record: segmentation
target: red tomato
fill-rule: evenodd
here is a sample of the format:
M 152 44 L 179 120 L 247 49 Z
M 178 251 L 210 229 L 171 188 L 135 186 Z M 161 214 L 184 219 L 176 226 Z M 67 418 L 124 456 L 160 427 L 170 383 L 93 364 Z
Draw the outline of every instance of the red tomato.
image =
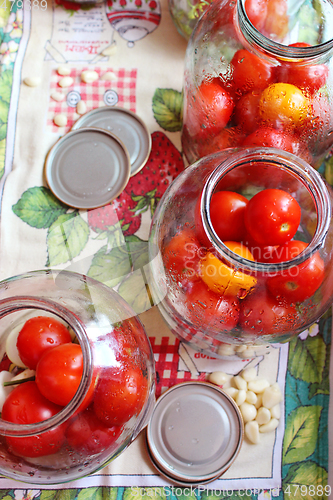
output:
M 261 245 L 269 246 L 282 244 L 293 238 L 299 226 L 301 218 L 301 209 L 297 201 L 288 192 L 278 189 L 264 189 L 252 197 L 246 208 L 244 218 L 247 231 L 251 237 Z
M 115 442 L 122 432 L 122 427 L 117 426 L 107 427 L 98 419 L 92 409 L 88 408 L 77 415 L 71 422 L 67 428 L 65 435 L 69 446 L 80 453 L 84 453 L 88 456 L 102 452 L 107 449 L 111 450 Z
M 197 274 L 198 270 L 198 264 L 202 250 L 200 244 L 194 231 L 187 228 L 177 232 L 163 250 L 163 260 L 166 268 L 172 277 L 172 279 L 185 285 L 190 281 L 199 279 Z
M 71 337 L 67 328 L 59 321 L 51 317 L 37 316 L 26 321 L 19 334 L 17 340 L 17 348 L 21 359 L 28 368 L 35 370 L 38 362 L 44 352 L 58 345 L 71 342 Z
M 273 82 L 273 77 L 272 66 L 267 62 L 260 58 L 255 54 L 244 49 L 239 49 L 234 55 L 230 63 L 231 70 L 232 72 L 233 86 L 234 91 L 238 94 L 243 94 L 252 91 L 252 90 L 263 89 Z
M 245 235 L 244 213 L 248 200 L 243 196 L 235 192 L 226 190 L 224 191 L 217 191 L 212 196 L 210 206 L 210 215 L 212 224 L 219 238 L 223 241 L 241 241 Z M 195 216 L 196 232 L 200 241 L 208 248 L 212 246 L 204 230 L 201 218 L 200 209 L 201 198 L 199 198 L 195 208 Z M 203 254 L 198 254 L 202 258 Z
M 266 260 L 268 262 L 275 263 L 287 261 L 291 260 L 301 253 L 307 246 L 307 244 L 301 241 L 297 240 L 290 240 L 284 244 L 274 247 L 270 253 Z
M 199 329 L 206 329 L 208 326 L 219 329 L 229 331 L 235 327 L 238 321 L 239 313 L 239 299 L 234 296 L 220 295 L 213 292 L 209 289 L 205 283 L 201 281 L 194 284 L 192 288 L 186 296 L 186 307 L 191 318 L 191 322 Z
M 213 194 L 211 199 L 210 210 L 211 222 L 217 234 L 222 241 L 241 241 L 245 234 L 244 214 L 248 201 L 243 195 L 230 191 L 220 191 Z
M 312 296 L 320 286 L 324 278 L 325 272 L 324 262 L 320 256 L 319 252 L 315 252 L 311 257 L 301 264 L 285 270 L 279 274 L 271 277 L 267 279 L 267 287 L 274 296 L 279 297 L 283 297 L 292 302 L 301 302 Z M 284 247 L 282 255 L 278 255 L 280 259 L 291 258 L 296 256 L 307 247 L 306 243 L 299 241 L 291 241 L 289 245 Z
M 313 94 L 325 85 L 328 75 L 328 66 L 321 64 L 302 64 L 298 63 L 284 63 L 279 66 L 276 72 L 278 82 L 290 83 L 312 94 Z M 296 43 L 289 46 L 294 47 L 311 47 L 311 45 L 306 43 Z
M 135 415 L 139 414 L 145 402 L 147 396 L 148 388 L 147 380 L 139 368 L 124 367 L 122 371 L 118 369 L 106 369 L 98 382 L 93 403 L 93 409 L 99 420 L 109 427 L 122 425 Z
M 47 398 L 54 403 L 65 407 L 71 400 L 75 394 L 80 384 L 83 371 L 83 355 L 80 345 L 72 343 L 68 343 L 57 346 L 50 350 L 44 353 L 37 365 L 36 372 L 36 383 L 41 393 Z M 79 409 L 81 410 L 88 406 L 92 398 L 95 384 L 95 379 L 91 384 L 82 404 Z
M 246 236 L 244 240 L 244 243 L 248 249 L 249 249 L 255 261 L 260 262 L 270 262 L 270 261 L 272 254 L 277 247 L 276 246 L 264 245 L 260 245 L 248 234 L 246 234 Z
M 268 5 L 268 0 L 245 0 L 244 6 L 248 17 L 250 21 L 259 32 L 264 26 L 267 15 Z
M 227 124 L 233 111 L 234 105 L 233 99 L 230 95 L 220 84 L 214 80 L 212 81 L 205 81 L 199 86 L 198 91 L 197 102 L 201 109 L 200 115 L 203 115 L 199 118 L 202 120 L 201 127 L 203 133 L 208 136 L 212 133 L 219 133 Z
M 243 95 L 235 105 L 234 116 L 236 122 L 241 128 L 245 133 L 249 134 L 255 131 L 258 127 L 258 105 L 260 98 L 260 91 L 254 90 Z
M 270 335 L 279 334 L 285 332 L 289 332 L 297 327 L 299 320 L 296 308 L 291 304 L 273 297 L 268 294 L 264 289 L 255 291 L 244 299 L 241 304 L 239 323 L 240 329 L 247 334 L 260 335 Z
M 269 0 L 267 6 L 267 14 L 263 28 L 261 31 L 266 37 L 276 40 L 282 40 L 288 32 L 289 27 L 288 5 L 287 0 Z
M 223 150 L 228 148 L 239 147 L 243 140 L 245 136 L 240 127 L 231 127 L 229 128 L 225 128 L 215 135 L 210 137 L 208 141 L 205 135 L 204 139 L 197 142 L 198 154 L 200 158 Z
M 283 150 L 295 154 L 294 152 L 297 146 L 297 140 L 292 136 L 282 131 L 279 131 L 273 128 L 269 127 L 260 127 L 251 134 L 243 141 L 242 146 L 247 147 L 271 147 Z
M 6 399 L 2 411 L 1 419 L 11 422 L 24 425 L 43 421 L 49 419 L 60 411 L 62 407 L 54 404 L 43 396 L 39 391 L 36 383 L 32 381 L 28 381 L 15 387 Z M 51 430 L 35 436 L 25 437 L 11 437 L 7 436 L 6 440 L 11 451 L 15 454 L 30 457 L 38 457 L 56 453 L 61 447 L 64 441 L 64 432 L 67 424 L 63 424 Z

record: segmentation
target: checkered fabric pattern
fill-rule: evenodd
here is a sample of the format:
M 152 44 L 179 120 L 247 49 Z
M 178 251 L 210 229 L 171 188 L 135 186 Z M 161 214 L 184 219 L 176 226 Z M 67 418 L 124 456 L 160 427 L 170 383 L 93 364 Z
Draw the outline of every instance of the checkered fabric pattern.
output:
M 206 374 L 204 373 L 195 377 L 189 372 L 179 370 L 179 347 L 180 341 L 175 337 L 171 338 L 167 337 L 162 337 L 160 343 L 157 343 L 157 340 L 154 336 L 149 338 L 154 353 L 156 377 L 156 397 L 158 397 L 168 389 L 176 384 L 177 384 L 191 380 L 205 380 Z
M 58 83 L 63 76 L 58 75 L 56 70 L 52 71 L 50 82 L 50 98 L 47 116 L 47 126 L 52 128 L 53 132 L 59 133 L 59 127 L 54 124 L 54 117 L 58 114 L 64 114 L 67 118 L 67 123 L 66 127 L 62 127 L 61 131 L 65 133 L 69 131 L 73 124 L 80 116 L 76 112 L 75 98 L 79 98 L 86 103 L 87 112 L 93 109 L 107 105 L 122 107 L 136 113 L 136 91 L 137 69 L 128 70 L 120 68 L 116 69 L 112 68 L 86 67 L 82 68 L 73 68 L 69 76 L 73 78 L 74 82 L 70 87 L 65 88 L 61 88 Z M 114 74 L 114 79 L 111 81 L 106 81 L 99 79 L 91 83 L 85 83 L 81 81 L 81 73 L 86 70 L 94 70 L 102 77 L 103 73 L 110 72 Z M 59 102 L 52 99 L 51 94 L 55 91 L 64 94 L 64 99 Z M 70 102 L 70 96 L 74 96 L 74 101 Z

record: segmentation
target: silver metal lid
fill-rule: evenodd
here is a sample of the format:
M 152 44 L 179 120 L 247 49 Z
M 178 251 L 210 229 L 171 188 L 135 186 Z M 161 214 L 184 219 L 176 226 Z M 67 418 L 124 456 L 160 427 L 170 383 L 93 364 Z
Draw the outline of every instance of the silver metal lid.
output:
M 67 133 L 52 147 L 47 156 L 45 164 L 45 172 L 46 180 L 53 194 L 64 203 L 72 207 L 80 209 L 90 209 L 102 206 L 110 202 L 120 194 L 127 184 L 130 176 L 130 160 L 128 152 L 121 140 L 113 134 L 102 129 L 94 128 L 84 128 Z
M 96 127 L 111 132 L 121 140 L 127 149 L 129 153 L 131 164 L 131 176 L 135 175 L 143 168 L 150 154 L 152 143 L 150 134 L 144 122 L 134 113 L 128 110 L 118 107 L 101 107 L 93 110 L 85 114 L 74 123 L 72 130 L 74 130 L 85 127 Z
M 224 392 L 219 388 L 208 383 L 195 381 L 179 384 L 169 389 L 158 399 L 151 418 L 146 430 L 146 437 L 149 454 L 157 470 L 179 485 L 204 484 L 210 482 L 219 477 L 227 470 L 238 454 L 244 437 L 244 427 L 242 417 L 236 403 Z

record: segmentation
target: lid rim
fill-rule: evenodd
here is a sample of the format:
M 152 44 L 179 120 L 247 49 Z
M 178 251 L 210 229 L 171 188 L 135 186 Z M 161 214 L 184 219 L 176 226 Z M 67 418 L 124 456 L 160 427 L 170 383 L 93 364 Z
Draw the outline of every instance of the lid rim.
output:
M 227 471 L 237 457 L 244 439 L 244 423 L 239 409 L 231 397 L 220 388 L 207 382 L 195 381 L 189 381 L 174 385 L 161 395 L 156 404 L 150 420 L 146 429 L 146 443 L 149 455 L 153 464 L 158 471 L 169 479 L 179 484 L 182 482 L 187 485 L 193 483 L 208 483 L 219 477 Z M 223 417 L 231 418 L 235 424 L 229 428 L 231 433 L 237 432 L 238 434 L 234 439 L 226 450 L 228 454 L 226 461 L 219 466 L 218 460 L 223 461 L 223 453 L 216 459 L 212 463 L 214 470 L 198 475 L 187 474 L 173 463 L 169 468 L 165 466 L 166 458 L 160 451 L 162 446 L 166 443 L 163 439 L 159 440 L 162 434 L 160 430 L 162 423 L 164 412 L 167 414 L 175 403 L 176 391 L 188 386 L 200 388 L 199 393 L 207 397 L 211 396 L 211 401 L 219 405 L 220 412 L 223 413 Z M 211 392 L 212 391 L 219 396 L 216 401 Z M 167 454 L 173 453 L 169 449 Z M 218 418 L 222 419 L 220 413 Z M 192 395 L 196 395 L 195 391 Z

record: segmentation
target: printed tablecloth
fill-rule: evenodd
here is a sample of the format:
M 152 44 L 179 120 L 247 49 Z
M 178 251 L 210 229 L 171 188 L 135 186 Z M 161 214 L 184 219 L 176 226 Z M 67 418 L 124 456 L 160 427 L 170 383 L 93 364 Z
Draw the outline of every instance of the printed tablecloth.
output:
M 124 453 L 101 471 L 84 479 L 63 485 L 39 487 L 0 477 L 0 499 L 51 499 L 182 500 L 186 497 L 201 500 L 225 498 L 266 499 L 273 498 L 328 498 L 330 489 L 329 460 L 329 393 L 331 342 L 331 315 L 328 311 L 318 322 L 289 344 L 274 347 L 269 354 L 253 361 L 225 362 L 207 357 L 186 347 L 171 334 L 148 295 L 143 269 L 147 262 L 147 241 L 152 213 L 168 185 L 185 167 L 180 145 L 181 95 L 186 41 L 178 34 L 169 14 L 167 0 L 113 0 L 94 6 L 81 6 L 66 0 L 4 0 L 0 5 L 0 142 L 1 220 L 0 279 L 42 268 L 66 269 L 81 272 L 113 287 L 131 304 L 144 323 L 153 348 L 156 364 L 156 397 L 174 384 L 188 380 L 205 380 L 210 372 L 220 369 L 234 375 L 246 366 L 255 365 L 259 375 L 279 384 L 284 396 L 280 424 L 275 432 L 263 435 L 258 446 L 245 441 L 236 460 L 223 477 L 204 487 L 184 488 L 173 486 L 155 470 L 148 458 L 142 433 Z M 152 151 L 142 171 L 131 178 L 123 193 L 111 204 L 95 210 L 75 210 L 59 202 L 48 189 L 43 172 L 45 157 L 52 146 L 67 132 L 78 118 L 76 107 L 78 100 L 84 101 L 88 111 L 103 106 L 119 106 L 135 112 L 146 124 L 152 137 Z M 59 65 L 69 68 L 73 83 L 69 88 L 59 88 Z M 82 83 L 80 76 L 84 69 L 94 69 L 100 77 L 94 83 Z M 333 158 L 328 158 L 320 171 L 330 183 L 333 179 Z M 53 121 L 56 114 L 65 115 L 68 125 L 59 128 Z M 40 85 L 31 88 L 22 82 L 26 78 L 40 78 Z M 62 93 L 63 100 L 59 101 L 51 97 L 54 90 Z

